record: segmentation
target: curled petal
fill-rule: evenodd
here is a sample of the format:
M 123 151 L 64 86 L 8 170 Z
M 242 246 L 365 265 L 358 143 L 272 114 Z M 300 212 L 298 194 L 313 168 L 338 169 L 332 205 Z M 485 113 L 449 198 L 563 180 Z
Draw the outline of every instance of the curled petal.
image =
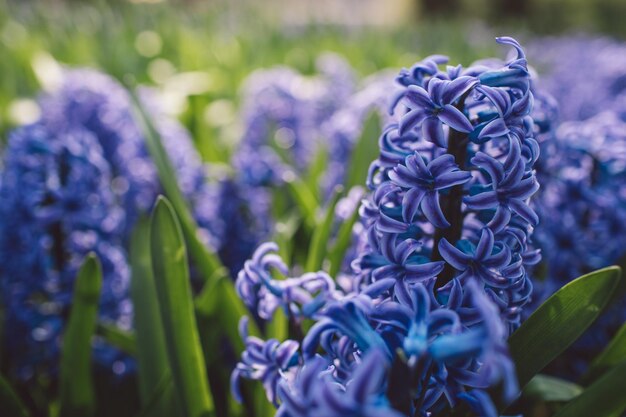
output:
M 488 123 L 481 131 L 478 137 L 481 139 L 488 137 L 499 137 L 503 136 L 509 132 L 509 129 L 503 119 L 497 118 Z
M 439 243 L 438 249 L 443 259 L 456 269 L 460 271 L 464 271 L 472 260 L 472 257 L 462 252 L 451 244 L 444 238 Z
M 464 114 L 458 109 L 450 104 L 446 104 L 437 116 L 442 122 L 454 129 L 460 132 L 467 133 L 471 132 L 473 130 L 473 126 Z
M 399 131 L 400 135 L 403 135 L 413 128 L 418 127 L 424 120 L 429 115 L 421 108 L 417 108 L 410 111 L 401 117 L 400 122 Z
M 440 147 L 445 148 L 447 147 L 446 139 L 444 133 L 443 128 L 441 123 L 437 117 L 432 116 L 425 119 L 422 124 L 422 132 L 424 139 Z
M 439 201 L 439 197 L 438 192 L 432 191 L 427 193 L 422 202 L 421 207 L 426 217 L 435 227 L 442 228 L 446 228 L 450 226 L 450 224 L 446 219 L 441 208 Z
M 423 199 L 426 194 L 426 192 L 418 188 L 413 188 L 406 192 L 402 201 L 402 210 L 403 220 L 407 223 L 411 223 Z

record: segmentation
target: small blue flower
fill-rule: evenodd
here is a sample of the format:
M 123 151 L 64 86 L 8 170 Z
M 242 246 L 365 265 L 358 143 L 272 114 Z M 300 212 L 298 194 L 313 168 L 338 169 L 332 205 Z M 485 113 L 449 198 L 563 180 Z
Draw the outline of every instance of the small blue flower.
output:
M 511 146 L 507 160 L 503 163 L 484 153 L 478 152 L 472 159 L 472 163 L 484 170 L 490 178 L 492 190 L 466 197 L 464 201 L 468 208 L 476 210 L 487 210 L 496 209 L 495 214 L 488 225 L 495 232 L 502 230 L 510 221 L 512 212 L 520 216 L 530 224 L 536 226 L 539 220 L 537 214 L 524 202 L 539 189 L 539 185 L 533 175 L 528 175 L 525 170 L 525 162 L 520 158 L 521 150 L 517 140 L 510 140 Z
M 428 262 L 426 258 L 417 254 L 416 250 L 421 246 L 417 240 L 408 239 L 396 244 L 397 238 L 392 234 L 384 234 L 381 239 L 379 249 L 380 253 L 373 251 L 366 254 L 355 261 L 361 270 L 371 270 L 372 281 L 374 281 L 378 290 L 393 288 L 394 295 L 401 301 L 407 302 L 409 300 L 407 286 L 413 283 L 436 277 L 443 270 L 444 262 Z
M 367 315 L 371 310 L 371 301 L 366 297 L 361 297 L 342 301 L 334 302 L 327 307 L 325 311 L 321 314 L 321 319 L 315 323 L 308 332 L 303 342 L 303 351 L 305 359 L 311 358 L 320 342 L 320 339 L 326 339 L 334 335 L 347 336 L 361 351 L 365 352 L 372 348 L 382 349 L 387 355 L 391 355 L 379 334 L 372 328 L 367 319 Z
M 400 119 L 400 134 L 416 127 L 422 127 L 423 138 L 440 147 L 448 147 L 443 130 L 443 123 L 459 132 L 468 133 L 472 131 L 473 127 L 466 115 L 452 104 L 477 85 L 478 81 L 472 77 L 464 76 L 451 81 L 431 77 L 426 84 L 425 88 L 415 85 L 408 86 L 405 96 L 410 111 Z
M 243 378 L 261 381 L 265 389 L 268 400 L 277 405 L 277 387 L 283 373 L 297 364 L 299 343 L 290 339 L 281 343 L 274 339 L 264 341 L 256 337 L 248 335 L 248 321 L 244 316 L 239 323 L 240 334 L 246 345 L 246 349 L 242 355 L 242 360 L 237 365 L 231 376 L 231 389 L 237 400 L 241 402 L 242 396 L 239 387 L 240 379 Z
M 275 243 L 269 242 L 261 245 L 255 252 L 252 259 L 245 262 L 244 267 L 240 272 L 237 279 L 236 286 L 239 296 L 243 299 L 247 306 L 257 311 L 260 317 L 264 319 L 271 319 L 276 309 L 282 307 L 287 315 L 294 319 L 300 319 L 304 317 L 312 317 L 326 302 L 335 298 L 335 283 L 327 274 L 322 271 L 315 273 L 306 273 L 299 277 L 287 278 L 283 280 L 273 279 L 271 272 L 271 268 L 285 275 L 289 272 L 287 267 L 279 256 L 270 252 L 277 251 L 278 247 Z
M 365 354 L 361 362 L 355 365 L 356 369 L 345 387 L 333 382 L 329 375 L 324 376 L 320 385 L 319 392 L 320 397 L 312 415 L 318 417 L 404 417 L 403 414 L 391 408 L 389 403 L 384 394 L 385 383 L 389 365 L 387 355 L 381 349 L 373 349 Z
M 487 284 L 498 288 L 505 287 L 510 284 L 510 280 L 503 276 L 501 271 L 508 266 L 511 260 L 511 254 L 509 249 L 506 245 L 500 244 L 496 246 L 493 232 L 488 228 L 484 228 L 479 241 L 476 247 L 467 241 L 460 242 L 463 246 L 463 250 L 456 248 L 445 239 L 442 239 L 439 244 L 439 251 L 444 259 L 457 270 L 462 273 L 456 278 L 463 282 L 470 278 L 480 279 Z
M 405 165 L 398 165 L 389 174 L 391 181 L 395 184 L 408 190 L 403 198 L 402 204 L 403 210 L 402 215 L 405 222 L 410 223 L 420 207 L 427 219 L 436 227 L 442 228 L 449 227 L 450 223 L 446 220 L 440 206 L 439 199 L 439 192 L 453 186 L 463 184 L 470 180 L 471 176 L 470 172 L 460 171 L 452 155 L 446 154 L 439 157 L 426 164 L 419 153 L 415 153 L 405 158 Z

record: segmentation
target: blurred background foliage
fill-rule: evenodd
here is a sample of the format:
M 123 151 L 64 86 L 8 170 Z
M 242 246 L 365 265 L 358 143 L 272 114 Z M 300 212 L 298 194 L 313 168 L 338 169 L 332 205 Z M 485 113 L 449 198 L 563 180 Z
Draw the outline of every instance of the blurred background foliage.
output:
M 577 32 L 599 33 L 618 38 L 626 38 L 626 0 L 308 0 L 214 0 L 194 1 L 114 0 L 110 1 L 60 0 L 0 0 L 0 148 L 4 147 L 9 129 L 38 120 L 40 110 L 35 99 L 41 90 L 53 88 L 59 81 L 62 67 L 96 67 L 130 86 L 145 84 L 158 87 L 167 99 L 167 111 L 181 120 L 189 130 L 205 161 L 227 163 L 242 133 L 239 117 L 241 83 L 253 70 L 285 64 L 305 74 L 315 74 L 315 61 L 322 52 L 331 51 L 343 55 L 361 77 L 385 68 L 399 68 L 435 52 L 451 56 L 453 64 L 470 62 L 483 56 L 501 56 L 501 51 L 492 40 L 497 35 L 514 35 L 523 41 L 537 36 Z M 136 398 L 131 389 L 121 389 L 129 398 L 119 402 L 134 410 Z
M 478 57 L 493 55 L 493 35 L 505 33 L 519 36 L 577 31 L 600 32 L 619 37 L 626 37 L 626 29 L 619 19 L 626 14 L 626 2 L 619 0 L 414 0 L 374 1 L 370 0 L 318 1 L 180 1 L 128 0 L 98 1 L 58 0 L 41 2 L 0 0 L 0 135 L 5 141 L 7 131 L 13 126 L 30 122 L 37 118 L 38 110 L 33 99 L 40 89 L 53 85 L 60 65 L 97 67 L 128 84 L 142 83 L 160 86 L 168 98 L 169 111 L 180 117 L 190 130 L 205 160 L 225 160 L 239 135 L 236 119 L 238 89 L 242 81 L 252 70 L 280 64 L 288 65 L 306 74 L 313 72 L 315 59 L 323 51 L 337 52 L 344 56 L 361 76 L 386 67 L 397 68 L 435 51 L 454 57 L 454 62 L 469 62 Z M 220 139 L 224 153 L 216 155 L 205 144 Z

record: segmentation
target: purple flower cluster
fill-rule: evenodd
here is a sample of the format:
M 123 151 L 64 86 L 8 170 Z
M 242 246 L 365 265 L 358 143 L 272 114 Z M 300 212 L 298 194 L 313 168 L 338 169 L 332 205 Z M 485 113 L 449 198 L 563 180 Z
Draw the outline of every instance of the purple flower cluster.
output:
M 91 251 L 97 252 L 103 264 L 103 285 L 99 317 L 127 330 L 132 326 L 132 308 L 128 295 L 129 268 L 125 249 L 128 237 L 139 215 L 149 211 L 161 189 L 155 168 L 146 149 L 142 132 L 133 116 L 131 99 L 127 91 L 110 77 L 92 70 L 68 70 L 60 89 L 41 98 L 42 118 L 35 124 L 17 129 L 8 139 L 0 186 L 0 285 L 10 338 L 4 338 L 12 369 L 21 379 L 29 379 L 39 373 L 55 373 L 54 360 L 58 355 L 63 326 L 70 308 L 74 278 L 82 258 Z M 195 216 L 202 228 L 206 243 L 220 249 L 220 238 L 227 235 L 219 214 L 223 184 L 208 184 L 205 169 L 188 134 L 183 127 L 160 112 L 148 91 L 141 91 L 140 96 L 155 117 L 156 125 L 176 172 L 179 186 L 192 205 Z M 94 345 L 96 362 L 122 374 L 131 364 L 118 352 L 99 341 Z
M 514 367 L 507 353 L 506 338 L 518 325 L 533 288 L 525 269 L 539 261 L 539 253 L 531 246 L 530 236 L 539 219 L 527 202 L 538 189 L 534 168 L 540 149 L 533 135 L 538 128 L 531 116 L 533 97 L 525 55 L 516 40 L 499 37 L 498 42 L 512 46 L 517 53 L 510 61 L 483 61 L 467 68 L 447 66 L 444 70 L 439 68 L 448 58 L 434 55 L 401 72 L 397 79 L 400 88 L 390 111 L 398 122 L 387 125 L 380 139 L 380 157 L 372 163 L 367 183 L 372 192 L 360 208 L 363 234 L 350 279 L 337 286 L 323 271 L 282 279 L 289 271 L 272 244 L 262 245 L 238 276 L 237 289 L 244 302 L 264 320 L 281 307 L 290 321 L 291 339 L 284 342 L 250 337 L 244 332 L 247 348 L 233 375 L 233 390 L 237 395 L 240 378 L 262 380 L 269 400 L 277 406 L 279 416 L 432 416 L 463 403 L 478 415 L 498 415 L 486 389 L 501 383 L 506 401 L 518 395 Z M 301 323 L 314 322 L 306 334 L 301 334 Z
M 287 165 L 294 167 L 306 167 L 319 149 L 323 121 L 343 106 L 354 90 L 353 74 L 347 63 L 336 55 L 321 56 L 318 62 L 319 76 L 306 77 L 289 68 L 283 67 L 257 71 L 249 76 L 243 88 L 243 98 L 242 111 L 244 122 L 244 131 L 241 142 L 234 157 L 233 164 L 241 177 L 243 183 L 258 187 L 280 183 Z
M 568 121 L 583 120 L 608 109 L 615 108 L 615 104 L 626 99 L 626 45 L 609 38 L 595 38 L 580 35 L 574 36 L 539 39 L 529 45 L 529 53 L 541 74 L 540 87 L 552 95 L 558 101 L 562 119 Z
M 547 220 L 537 229 L 536 240 L 544 255 L 544 279 L 536 282 L 535 296 L 537 302 L 541 302 L 568 282 L 586 273 L 621 261 L 626 253 L 626 119 L 622 119 L 616 112 L 606 111 L 583 121 L 572 121 L 561 123 L 551 139 L 542 143 L 542 162 L 539 173 L 543 189 L 533 202 L 542 218 Z M 593 358 L 609 341 L 626 318 L 623 307 L 617 306 L 603 316 L 559 364 L 554 367 L 556 372 L 570 376 L 581 374 L 589 364 L 589 358 Z
M 103 265 L 104 282 L 100 304 L 101 318 L 126 329 L 130 328 L 132 309 L 127 294 L 129 271 L 121 238 L 124 226 L 124 213 L 111 186 L 113 175 L 96 136 L 79 126 L 54 133 L 41 122 L 14 131 L 9 139 L 0 191 L 0 285 L 6 317 L 4 345 L 13 374 L 23 380 L 29 380 L 41 373 L 54 373 L 60 346 L 60 337 L 71 306 L 71 297 L 75 275 L 85 255 L 91 251 L 97 253 Z M 114 354 L 99 343 L 95 348 L 96 360 L 123 372 L 126 365 L 121 353 Z

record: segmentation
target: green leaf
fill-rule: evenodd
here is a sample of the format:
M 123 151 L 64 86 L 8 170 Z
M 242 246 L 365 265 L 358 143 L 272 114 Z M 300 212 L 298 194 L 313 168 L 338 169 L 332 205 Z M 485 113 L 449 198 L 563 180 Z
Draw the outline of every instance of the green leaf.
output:
M 171 395 L 174 391 L 173 379 L 170 372 L 162 377 L 161 380 L 154 382 L 155 389 L 147 402 L 142 404 L 142 408 L 137 417 L 152 417 L 164 415 L 170 415 L 172 414 L 167 414 L 167 409 L 163 405 L 163 401 L 162 396 L 171 397 Z M 181 415 L 179 413 L 173 415 Z
M 581 379 L 581 381 L 585 386 L 597 379 L 601 375 L 611 368 L 615 366 L 626 359 L 626 324 L 624 324 L 601 354 L 594 359 L 585 375 Z
M 287 216 L 281 221 L 277 221 L 275 227 L 275 233 L 271 241 L 276 242 L 279 248 L 279 255 L 289 266 L 294 246 L 294 237 L 300 226 L 301 226 L 302 220 L 298 213 L 292 212 L 291 215 Z
M 152 269 L 150 249 L 150 220 L 142 216 L 137 223 L 131 237 L 130 250 L 131 278 L 130 293 L 134 308 L 134 323 L 136 335 L 135 345 L 137 352 L 139 389 L 144 415 L 157 416 L 168 416 L 181 414 L 180 407 L 176 402 L 176 395 L 172 381 L 171 370 L 168 362 L 163 325 L 161 320 L 157 292 Z M 169 385 L 162 381 L 170 381 Z
M 509 344 L 512 357 L 516 365 L 519 383 L 522 388 L 539 372 L 570 345 L 579 338 L 600 314 L 608 302 L 620 279 L 621 268 L 613 266 L 599 270 L 583 276 L 567 284 L 552 296 L 535 311 L 509 339 Z
M 211 416 L 213 411 L 213 402 L 209 390 L 205 364 L 198 334 L 189 279 L 187 257 L 181 229 L 171 204 L 163 197 L 159 197 L 153 213 L 150 234 L 152 268 L 154 276 L 161 320 L 163 325 L 165 342 L 167 353 L 176 391 L 185 416 L 190 417 L 200 417 Z
M 216 271 L 216 277 L 206 284 L 199 296 L 194 300 L 196 314 L 204 320 L 211 320 L 215 323 L 221 323 L 215 328 L 210 329 L 216 340 L 222 335 L 226 335 L 231 342 L 236 352 L 241 352 L 246 348 L 238 333 L 238 328 L 237 324 L 240 318 L 248 313 L 244 306 L 240 303 L 235 303 L 239 298 L 235 291 L 225 270 L 223 271 Z M 218 319 L 216 310 L 220 308 L 220 304 L 233 301 L 233 308 L 222 312 Z M 253 334 L 259 335 L 257 327 L 252 327 Z M 205 328 L 200 330 L 205 331 L 210 330 Z M 228 323 L 228 325 L 223 325 L 223 323 Z
M 325 147 L 319 142 L 315 156 L 311 162 L 306 173 L 305 180 L 306 183 L 315 196 L 316 200 L 321 201 L 321 190 L 320 183 L 326 171 L 328 160 L 328 153 Z
M 27 409 L 15 392 L 9 383 L 4 377 L 0 375 L 0 410 L 8 416 L 23 417 L 29 417 L 30 415 Z
M 215 271 L 223 271 L 224 267 L 217 256 L 206 248 L 198 236 L 198 227 L 176 182 L 176 175 L 161 141 L 158 133 L 154 127 L 150 118 L 141 105 L 137 97 L 133 95 L 134 107 L 136 117 L 145 134 L 147 148 L 157 168 L 160 181 L 167 196 L 177 215 L 188 246 L 189 252 L 197 269 L 204 280 L 209 280 L 213 277 L 219 276 L 222 274 Z M 214 310 L 223 323 L 227 322 L 223 317 L 232 317 L 247 311 L 241 300 L 238 297 L 227 302 L 222 299 L 218 299 L 219 307 Z M 256 324 L 251 322 L 250 327 L 251 332 L 258 331 Z M 227 281 L 232 288 L 234 293 L 233 281 Z M 236 340 L 230 339 L 231 343 L 236 343 Z
M 95 254 L 89 253 L 78 272 L 74 287 L 73 301 L 69 319 L 63 339 L 60 368 L 60 415 L 70 417 L 87 417 L 95 414 L 95 395 L 93 382 L 91 358 L 91 340 L 96 329 L 99 299 L 102 282 L 102 274 L 100 262 Z
M 312 238 L 306 265 L 306 271 L 313 272 L 321 270 L 323 261 L 326 255 L 332 227 L 335 216 L 335 208 L 339 200 L 343 194 L 343 187 L 337 186 L 335 189 L 326 209 L 326 211 L 321 221 L 314 230 Z
M 285 177 L 286 185 L 287 190 L 293 198 L 306 226 L 311 230 L 315 229 L 317 208 L 319 204 L 313 192 L 309 188 L 307 184 L 298 177 L 293 172 L 289 172 Z
M 523 392 L 523 396 L 543 401 L 544 402 L 566 402 L 571 400 L 579 395 L 583 392 L 583 388 L 580 386 L 571 382 L 558 378 L 542 374 L 538 374 L 527 384 Z
M 335 277 L 339 271 L 343 262 L 346 253 L 351 244 L 353 235 L 352 232 L 355 224 L 359 217 L 359 204 L 357 204 L 351 216 L 344 222 L 340 225 L 337 235 L 335 243 L 330 252 L 328 257 L 330 262 L 329 273 L 330 277 Z
M 97 323 L 96 334 L 102 337 L 106 342 L 129 355 L 133 356 L 137 355 L 136 341 L 133 333 L 129 331 L 123 330 L 112 324 L 103 322 Z
M 619 416 L 626 408 L 626 395 L 624 395 L 624 388 L 626 385 L 626 361 L 623 361 L 606 373 L 579 396 L 568 403 L 556 413 L 553 417 L 586 417 L 590 416 L 599 417 L 608 417 Z
M 222 266 L 221 262 L 217 256 L 207 250 L 200 240 L 197 234 L 197 225 L 187 205 L 187 203 L 176 181 L 177 176 L 168 157 L 167 153 L 153 124 L 149 116 L 141 105 L 137 97 L 133 95 L 134 103 L 134 108 L 137 120 L 145 134 L 146 144 L 151 157 L 157 168 L 159 178 L 168 199 L 176 211 L 189 246 L 189 249 L 196 263 L 204 270 L 208 270 L 212 271 Z M 204 279 L 208 279 L 207 275 Z
M 375 160 L 379 155 L 378 139 L 381 133 L 380 122 L 380 117 L 376 112 L 372 112 L 366 119 L 362 133 L 358 141 L 353 149 L 346 180 L 345 184 L 347 191 L 356 185 L 364 185 L 371 162 Z

